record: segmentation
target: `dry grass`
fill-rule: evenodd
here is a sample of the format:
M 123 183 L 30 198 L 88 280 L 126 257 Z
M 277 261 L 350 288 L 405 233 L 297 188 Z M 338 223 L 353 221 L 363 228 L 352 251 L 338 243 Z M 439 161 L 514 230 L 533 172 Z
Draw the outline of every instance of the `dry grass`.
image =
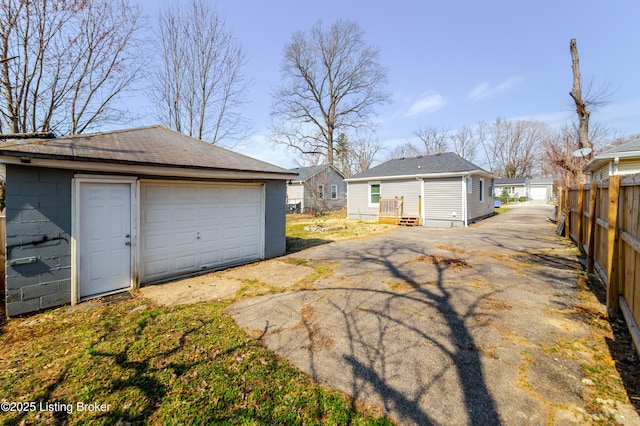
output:
M 415 260 L 419 262 L 436 265 L 438 268 L 451 269 L 457 270 L 471 267 L 464 259 L 444 256 L 440 255 L 420 255 Z

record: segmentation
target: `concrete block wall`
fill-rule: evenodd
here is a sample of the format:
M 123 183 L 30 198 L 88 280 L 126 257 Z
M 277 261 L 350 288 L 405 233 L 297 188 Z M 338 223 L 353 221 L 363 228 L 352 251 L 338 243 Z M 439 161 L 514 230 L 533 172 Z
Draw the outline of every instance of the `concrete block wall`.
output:
M 6 288 L 6 312 L 9 317 L 71 303 L 71 181 L 73 177 L 73 171 L 11 165 L 7 165 L 6 196 L 6 243 L 7 247 Z

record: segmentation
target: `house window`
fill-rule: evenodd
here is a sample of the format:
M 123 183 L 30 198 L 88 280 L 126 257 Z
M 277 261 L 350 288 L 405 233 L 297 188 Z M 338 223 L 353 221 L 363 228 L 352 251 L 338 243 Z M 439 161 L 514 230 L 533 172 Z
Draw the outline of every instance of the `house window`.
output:
M 513 195 L 514 193 L 515 195 L 516 189 L 513 185 L 511 188 L 510 186 L 510 190 L 509 193 Z
M 467 193 L 471 194 L 473 191 L 473 182 L 471 177 L 467 177 L 466 180 L 467 189 Z
M 324 199 L 324 185 L 318 185 L 318 190 L 317 195 L 318 193 L 318 199 Z
M 338 186 L 334 184 L 335 185 L 331 185 L 331 199 L 337 199 L 338 197 Z
M 484 181 L 483 179 L 479 179 L 479 200 L 480 202 L 484 202 Z
M 370 200 L 370 204 L 379 204 L 380 196 L 380 185 L 379 183 L 377 184 L 369 184 Z

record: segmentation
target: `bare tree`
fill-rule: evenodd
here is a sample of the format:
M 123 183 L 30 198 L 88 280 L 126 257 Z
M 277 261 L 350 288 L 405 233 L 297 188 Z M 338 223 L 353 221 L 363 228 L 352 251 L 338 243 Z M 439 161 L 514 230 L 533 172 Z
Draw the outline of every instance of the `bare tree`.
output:
M 468 126 L 463 126 L 455 131 L 451 136 L 452 145 L 455 153 L 470 162 L 475 162 L 477 154 L 477 149 L 479 142 L 479 138 L 476 137 L 472 128 Z
M 159 120 L 168 127 L 196 138 L 217 143 L 224 140 L 236 140 L 246 135 L 249 123 L 241 114 L 243 106 L 247 103 L 246 94 L 249 83 L 243 74 L 246 58 L 243 48 L 227 29 L 225 21 L 213 7 L 200 0 L 192 0 L 186 5 L 180 4 L 162 11 L 158 23 L 161 65 L 155 72 L 153 87 L 153 95 L 159 106 L 157 113 Z
M 534 173 L 540 156 L 542 143 L 549 135 L 548 126 L 544 123 L 532 120 L 506 120 L 498 119 L 487 127 L 488 136 L 483 136 L 483 146 L 491 172 L 504 178 L 531 177 Z
M 366 44 L 364 32 L 356 22 L 339 20 L 326 29 L 319 20 L 308 32 L 297 32 L 286 46 L 282 68 L 283 85 L 275 91 L 272 109 L 272 141 L 291 147 L 305 154 L 322 154 L 328 163 L 333 164 L 336 150 L 335 137 L 341 133 L 349 134 L 359 129 L 372 127 L 371 118 L 375 106 L 389 100 L 389 94 L 383 90 L 386 83 L 386 72 L 379 63 L 379 52 L 377 48 Z
M 448 143 L 450 138 L 449 129 L 443 128 L 445 127 L 440 128 L 433 126 L 425 126 L 414 132 L 415 136 L 417 136 L 420 141 L 419 145 L 414 148 L 416 155 L 431 155 L 446 152 L 448 148 Z
M 553 176 L 555 180 L 562 182 L 564 186 L 570 186 L 582 180 L 583 178 L 582 168 L 591 155 L 578 153 L 580 146 L 578 129 L 575 125 L 566 125 L 556 133 L 551 135 L 544 141 L 543 146 L 545 154 L 544 161 L 544 166 L 549 175 Z M 623 143 L 624 139 L 619 136 L 618 132 L 600 123 L 590 123 L 588 139 L 593 145 L 593 154 L 600 152 L 617 143 Z
M 563 182 L 566 187 L 584 180 L 582 169 L 583 165 L 592 158 L 598 149 L 615 138 L 605 126 L 599 125 L 590 125 L 591 112 L 602 106 L 607 104 L 610 93 L 608 86 L 604 85 L 595 89 L 590 81 L 583 90 L 576 39 L 570 39 L 570 50 L 572 62 L 573 82 L 572 89 L 570 93 L 577 115 L 577 125 L 564 127 L 555 137 L 548 139 L 544 145 L 547 167 L 551 170 L 558 180 Z
M 115 101 L 127 92 L 141 75 L 141 21 L 139 8 L 130 6 L 126 0 L 75 0 L 62 2 L 49 0 L 32 1 L 20 0 L 1 0 L 0 7 L 0 81 L 2 103 L 0 110 L 0 130 L 15 133 L 40 132 L 79 133 L 106 123 L 121 122 L 126 116 L 125 112 L 115 107 Z
M 578 141 L 581 148 L 589 148 L 593 149 L 593 145 L 589 139 L 589 124 L 590 112 L 587 108 L 586 102 L 582 99 L 581 78 L 579 64 L 579 60 L 576 39 L 571 39 L 570 44 L 570 49 L 572 61 L 573 81 L 573 86 L 570 95 L 574 101 L 579 124 L 578 129 Z M 592 152 L 586 154 L 586 160 L 590 159 L 594 153 Z
M 360 173 L 369 169 L 375 160 L 378 153 L 382 148 L 380 144 L 377 140 L 373 139 L 372 135 L 362 136 L 352 141 L 347 138 L 345 134 L 340 134 L 336 141 L 336 154 L 334 160 L 334 165 L 347 177 Z

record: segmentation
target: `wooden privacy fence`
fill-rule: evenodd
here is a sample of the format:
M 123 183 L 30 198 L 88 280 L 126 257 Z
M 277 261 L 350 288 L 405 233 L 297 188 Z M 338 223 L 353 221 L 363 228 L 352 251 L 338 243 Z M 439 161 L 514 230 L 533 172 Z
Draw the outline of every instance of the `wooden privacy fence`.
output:
M 613 312 L 622 312 L 629 327 L 636 349 L 640 354 L 640 331 L 637 325 L 640 320 L 640 175 L 624 177 L 612 175 L 608 181 L 596 182 L 566 189 L 559 203 L 565 213 L 565 236 L 571 238 L 587 255 L 587 272 L 597 272 L 606 285 L 607 291 L 607 307 Z

